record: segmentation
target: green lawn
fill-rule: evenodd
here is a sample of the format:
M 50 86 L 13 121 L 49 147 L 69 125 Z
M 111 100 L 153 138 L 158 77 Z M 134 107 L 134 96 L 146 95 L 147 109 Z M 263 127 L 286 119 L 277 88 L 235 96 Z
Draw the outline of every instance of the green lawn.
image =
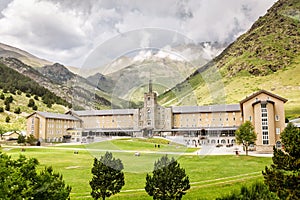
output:
M 62 173 L 67 184 L 72 185 L 71 199 L 91 199 L 90 192 L 89 180 L 91 180 L 91 169 L 94 157 L 99 157 L 112 147 L 114 156 L 121 159 L 124 165 L 125 179 L 125 185 L 120 193 L 110 198 L 113 199 L 151 199 L 143 190 L 145 183 L 145 176 L 153 170 L 153 165 L 156 160 L 162 156 L 163 152 L 154 147 L 154 143 L 142 141 L 115 140 L 107 142 L 90 144 L 91 145 L 67 146 L 61 146 L 45 148 L 26 148 L 26 152 L 21 152 L 20 148 L 6 147 L 2 147 L 2 151 L 16 158 L 19 154 L 23 154 L 29 157 L 34 157 L 38 159 L 42 167 L 51 165 L 58 172 Z M 261 172 L 266 166 L 271 164 L 271 158 L 248 157 L 244 156 L 237 157 L 233 155 L 225 156 L 201 156 L 178 153 L 180 148 L 175 146 L 170 148 L 171 144 L 161 144 L 161 149 L 168 150 L 168 155 L 176 158 L 189 176 L 191 185 L 191 188 L 183 199 L 213 199 L 222 195 L 228 193 L 244 184 L 248 184 L 258 180 L 262 180 Z M 141 156 L 135 156 L 133 151 L 154 151 L 141 153 Z M 75 147 L 79 154 L 74 154 Z M 124 151 L 124 149 L 128 150 L 131 152 Z

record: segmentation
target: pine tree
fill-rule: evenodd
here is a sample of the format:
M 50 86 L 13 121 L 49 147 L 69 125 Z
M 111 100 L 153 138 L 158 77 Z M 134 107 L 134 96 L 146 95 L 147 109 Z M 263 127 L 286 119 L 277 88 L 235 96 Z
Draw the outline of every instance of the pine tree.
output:
M 38 111 L 38 109 L 37 105 L 35 105 L 31 108 L 36 111 L 37 109 Z
M 14 160 L 9 156 L 0 152 L 0 172 L 1 176 L 0 187 L 0 199 L 5 199 L 9 200 L 16 199 L 16 200 L 23 199 L 27 199 L 64 200 L 69 199 L 69 195 L 71 191 L 71 187 L 66 185 L 62 177 L 59 173 L 54 173 L 51 167 L 47 167 L 43 170 L 37 169 L 39 163 L 37 159 L 33 158 L 28 159 L 24 156 L 20 155 L 18 159 Z
M 125 182 L 124 180 L 123 165 L 120 159 L 115 159 L 110 152 L 106 152 L 106 154 L 99 159 L 95 158 L 94 161 L 93 167 L 91 171 L 93 175 L 91 182 L 90 180 L 90 185 L 92 190 L 91 194 L 93 198 L 97 200 L 97 199 L 101 198 L 105 200 L 105 198 L 120 192 L 121 188 L 124 186 Z
M 250 121 L 247 121 L 241 125 L 236 131 L 235 134 L 236 140 L 238 144 L 243 144 L 243 147 L 244 145 L 246 151 L 246 155 L 248 155 L 248 148 L 250 144 L 255 142 L 257 137 L 255 131 L 254 133 L 254 128 Z
M 279 149 L 273 148 L 274 152 L 273 155 L 273 163 L 270 167 L 266 167 L 263 173 L 265 182 L 269 187 L 271 192 L 276 192 L 278 196 L 282 199 L 300 199 L 300 130 L 296 127 L 293 124 L 289 123 L 282 133 L 281 138 L 283 145 L 284 149 Z
M 28 107 L 32 107 L 36 104 L 35 103 L 33 99 L 29 99 Z
M 279 198 L 273 193 L 269 191 L 268 186 L 263 183 L 259 182 L 257 182 L 249 186 L 242 186 L 240 190 L 241 191 L 236 191 L 230 194 L 220 198 L 216 198 L 216 200 L 279 200 Z
M 10 111 L 10 104 L 9 103 L 5 105 L 5 109 L 6 111 Z
M 159 199 L 163 200 L 172 199 L 181 199 L 183 195 L 185 195 L 187 190 L 190 188 L 189 179 L 185 172 L 184 168 L 180 168 L 180 164 L 173 158 L 170 160 L 167 156 L 164 156 L 154 164 L 154 169 L 152 173 L 152 176 L 148 174 L 146 176 L 146 182 L 145 191 L 151 196 L 153 196 L 153 199 Z
M 6 123 L 9 123 L 10 121 L 10 117 L 8 115 L 5 120 Z
M 27 137 L 21 134 L 18 136 L 17 143 L 20 144 L 25 143 L 26 139 L 25 141 L 26 138 Z
M 21 112 L 21 111 L 20 107 L 17 107 L 14 111 L 15 114 L 20 114 Z

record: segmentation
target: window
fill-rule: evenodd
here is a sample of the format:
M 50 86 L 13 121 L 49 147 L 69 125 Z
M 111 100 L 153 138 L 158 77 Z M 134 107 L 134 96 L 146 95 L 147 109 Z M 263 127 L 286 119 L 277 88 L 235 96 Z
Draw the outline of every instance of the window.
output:
M 280 128 L 276 128 L 276 134 L 280 134 Z
M 252 119 L 252 116 L 249 116 L 249 120 L 251 123 Z
M 269 143 L 268 125 L 268 115 L 266 107 L 266 104 L 261 104 L 261 109 L 262 123 L 261 121 L 262 129 L 262 141 L 264 145 L 268 145 Z
M 275 120 L 278 121 L 279 121 L 279 116 L 277 115 L 275 115 Z

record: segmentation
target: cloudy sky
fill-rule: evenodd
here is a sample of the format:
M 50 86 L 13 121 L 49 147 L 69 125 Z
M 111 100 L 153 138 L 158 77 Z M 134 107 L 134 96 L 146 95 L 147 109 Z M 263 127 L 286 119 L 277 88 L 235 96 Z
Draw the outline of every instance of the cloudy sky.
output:
M 154 0 L 150 1 L 144 0 L 32 0 L 0 0 L 0 42 L 20 48 L 42 58 L 67 65 L 80 67 L 84 62 L 87 56 L 95 49 L 108 41 L 111 41 L 120 35 L 139 30 L 139 34 L 145 28 L 153 28 L 157 30 L 168 30 L 164 33 L 172 32 L 176 32 L 197 43 L 209 41 L 226 42 L 231 42 L 239 35 L 246 31 L 258 17 L 264 15 L 268 9 L 272 6 L 275 0 Z M 141 47 L 148 47 L 143 39 L 139 38 Z M 126 46 L 127 50 L 130 51 L 131 46 Z M 122 40 L 130 44 L 130 40 Z M 119 45 L 124 42 L 120 41 Z

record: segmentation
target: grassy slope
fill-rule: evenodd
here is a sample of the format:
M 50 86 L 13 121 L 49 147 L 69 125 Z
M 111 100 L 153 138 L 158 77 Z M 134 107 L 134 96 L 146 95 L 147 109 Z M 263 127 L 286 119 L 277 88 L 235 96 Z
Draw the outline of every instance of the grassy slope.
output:
M 0 126 L 4 128 L 6 130 L 26 130 L 26 116 L 27 116 L 35 111 L 33 110 L 27 106 L 30 98 L 26 97 L 26 96 L 23 92 L 21 95 L 15 94 L 17 95 L 13 95 L 10 93 L 4 93 L 5 97 L 12 95 L 14 99 L 13 103 L 10 104 L 10 111 L 6 111 L 2 113 L 0 113 Z M 67 109 L 67 108 L 63 106 L 55 104 L 51 107 L 53 108 L 48 108 L 47 105 L 42 102 L 40 97 L 39 96 L 39 101 L 35 100 L 34 99 L 35 103 L 40 111 L 56 112 L 63 113 L 68 110 Z M 20 107 L 22 113 L 20 114 L 15 114 L 14 111 L 17 107 Z M 5 101 L 0 99 L 0 107 L 6 108 L 5 107 L 4 102 Z M 5 120 L 6 116 L 10 116 L 10 123 L 6 123 Z M 0 90 L 0 95 L 2 92 L 2 90 Z M 33 95 L 31 98 L 33 99 Z
M 286 104 L 286 117 L 291 118 L 300 116 L 300 102 L 298 101 L 300 97 L 300 78 L 300 17 L 299 19 L 300 2 L 295 0 L 280 0 L 273 6 L 265 16 L 260 18 L 252 27 L 249 31 L 240 37 L 232 44 L 219 56 L 210 63 L 211 67 L 207 70 L 200 73 L 196 73 L 171 91 L 162 95 L 159 97 L 160 103 L 166 106 L 173 105 L 193 105 L 195 102 L 200 105 L 227 103 L 237 103 L 248 95 L 260 89 L 268 90 L 289 100 Z

